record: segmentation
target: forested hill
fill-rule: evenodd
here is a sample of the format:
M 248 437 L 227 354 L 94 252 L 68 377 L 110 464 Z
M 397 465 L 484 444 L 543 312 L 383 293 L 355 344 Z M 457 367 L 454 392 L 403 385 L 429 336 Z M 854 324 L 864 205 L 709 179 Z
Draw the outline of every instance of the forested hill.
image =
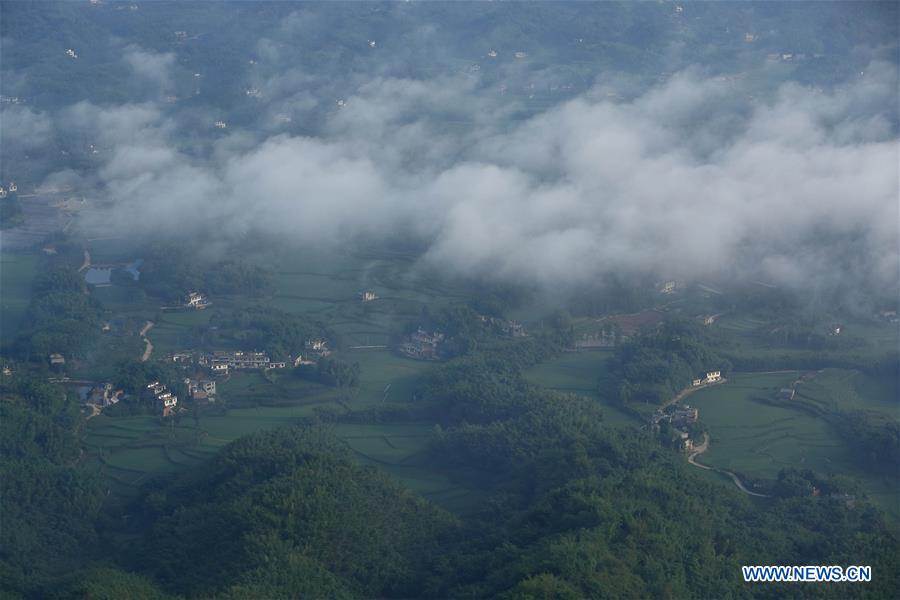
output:
M 431 412 L 437 422 L 430 461 L 440 469 L 485 491 L 481 511 L 464 518 L 455 517 L 399 486 L 375 468 L 356 466 L 325 424 L 295 426 L 250 436 L 231 443 L 208 465 L 147 486 L 138 501 L 120 512 L 97 513 L 95 506 L 31 504 L 31 517 L 6 530 L 3 556 L 6 588 L 11 594 L 35 597 L 299 597 L 560 597 L 720 597 L 779 596 L 796 590 L 774 586 L 752 587 L 740 581 L 741 564 L 865 564 L 874 567 L 872 584 L 804 588 L 804 594 L 825 597 L 897 597 L 898 540 L 878 511 L 860 497 L 848 504 L 839 481 L 810 474 L 785 473 L 773 499 L 752 499 L 736 490 L 703 480 L 678 457 L 637 431 L 608 429 L 598 406 L 589 400 L 543 391 L 525 384 L 517 366 L 476 354 L 439 367 L 432 382 L 456 381 L 443 396 L 430 387 Z M 36 572 L 23 562 L 23 541 L 49 509 L 60 523 L 97 520 L 101 537 L 81 536 L 81 549 L 57 544 L 73 569 Z M 25 458 L 6 461 L 6 468 L 30 460 L 36 469 L 51 459 Z M 49 547 L 30 546 L 27 559 L 38 562 Z M 808 493 L 813 484 L 822 492 L 814 497 Z

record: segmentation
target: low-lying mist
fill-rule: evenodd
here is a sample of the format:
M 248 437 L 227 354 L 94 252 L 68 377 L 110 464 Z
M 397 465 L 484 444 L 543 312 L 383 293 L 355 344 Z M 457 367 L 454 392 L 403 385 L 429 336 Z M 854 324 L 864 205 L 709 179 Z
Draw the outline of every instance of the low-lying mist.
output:
M 686 69 L 655 85 L 635 90 L 633 81 L 610 76 L 585 92 L 521 119 L 512 118 L 520 102 L 470 73 L 438 76 L 428 80 L 378 76 L 362 81 L 326 114 L 313 136 L 279 133 L 271 123 L 292 104 L 299 114 L 322 102 L 305 90 L 309 80 L 292 71 L 260 83 L 259 111 L 250 123 L 229 123 L 206 144 L 185 146 L 185 132 L 197 131 L 197 112 L 173 110 L 153 93 L 144 104 L 102 105 L 80 102 L 53 114 L 13 106 L 19 126 L 5 132 L 6 143 L 35 145 L 55 132 L 94 139 L 99 156 L 95 168 L 55 173 L 49 181 L 75 180 L 91 200 L 78 225 L 91 236 L 104 231 L 132 239 L 198 236 L 218 250 L 249 235 L 283 244 L 343 245 L 351 240 L 408 240 L 426 247 L 419 264 L 458 276 L 473 276 L 557 290 L 577 287 L 610 273 L 645 273 L 672 279 L 752 279 L 794 289 L 807 296 L 841 294 L 851 305 L 865 298 L 896 298 L 898 291 L 898 212 L 897 73 L 893 65 L 874 61 L 863 73 L 826 91 L 789 82 L 763 96 L 740 77 L 709 77 L 698 69 Z M 164 93 L 170 85 L 173 58 L 130 47 L 122 60 L 133 66 L 135 78 Z

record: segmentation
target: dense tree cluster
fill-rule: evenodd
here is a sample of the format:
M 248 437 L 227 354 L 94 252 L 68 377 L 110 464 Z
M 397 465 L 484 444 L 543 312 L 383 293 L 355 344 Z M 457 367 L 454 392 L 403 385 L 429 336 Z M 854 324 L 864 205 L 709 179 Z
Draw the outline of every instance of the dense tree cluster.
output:
M 615 384 L 614 390 L 601 388 L 601 393 L 612 395 L 622 403 L 641 402 L 652 405 L 657 405 L 669 399 L 691 384 L 692 379 L 709 370 L 719 370 L 726 374 L 731 368 L 731 363 L 717 353 L 710 350 L 709 345 L 702 342 L 702 334 L 694 323 L 670 319 L 657 331 L 647 333 L 617 347 L 609 365 L 610 381 Z
M 148 247 L 141 271 L 140 285 L 150 294 L 161 298 L 170 303 L 181 303 L 188 291 L 199 290 L 207 294 L 260 296 L 271 291 L 273 285 L 271 275 L 263 266 L 238 258 L 215 259 L 206 257 L 195 243 L 171 243 L 157 244 Z
M 652 440 L 636 432 L 630 434 L 605 428 L 596 405 L 580 399 L 531 390 L 506 369 L 469 361 L 454 367 L 456 378 L 478 382 L 469 394 L 458 397 L 456 403 L 469 401 L 467 417 L 481 425 L 465 424 L 437 431 L 434 447 L 434 459 L 480 481 L 491 493 L 490 507 L 471 524 L 480 534 L 457 552 L 446 594 L 466 596 L 551 597 L 718 597 L 750 595 L 752 591 L 737 576 L 741 564 L 858 564 L 862 557 L 887 574 L 896 569 L 898 543 L 875 509 L 863 502 L 850 506 L 840 494 L 847 486 L 807 473 L 802 476 L 812 483 L 806 493 L 788 494 L 759 506 L 736 490 L 701 481 L 676 454 L 660 450 Z M 481 396 L 476 391 L 493 377 L 521 393 L 516 410 L 509 410 L 509 397 Z M 887 575 L 866 592 L 888 593 L 897 583 Z M 842 596 L 863 591 L 842 589 Z
M 294 372 L 301 378 L 336 387 L 355 387 L 359 386 L 360 366 L 358 362 L 350 363 L 336 359 L 321 357 L 314 365 L 304 364 L 297 367 Z
M 440 553 L 440 541 L 458 527 L 455 518 L 401 487 L 375 469 L 352 465 L 345 449 L 327 433 L 314 428 L 296 427 L 257 434 L 230 444 L 209 466 L 182 476 L 160 490 L 165 500 L 152 506 L 146 502 L 141 516 L 150 526 L 129 558 L 137 568 L 151 572 L 163 587 L 174 592 L 206 596 L 223 594 L 244 597 L 408 597 L 425 593 L 423 574 Z
M 865 469 L 895 477 L 900 470 L 900 424 L 895 420 L 886 420 L 881 417 L 875 417 L 863 411 L 840 411 L 828 419 L 857 452 L 858 464 Z
M 290 356 L 297 356 L 304 352 L 306 341 L 313 337 L 325 337 L 334 342 L 335 336 L 322 323 L 312 323 L 299 317 L 269 307 L 254 305 L 225 314 L 217 314 L 212 320 L 208 331 L 203 332 L 205 345 L 220 346 L 224 344 L 243 349 L 258 349 L 266 352 L 272 360 L 284 361 Z
M 0 528 L 0 588 L 15 596 L 24 594 L 46 583 L 54 576 L 76 567 L 96 551 L 97 536 L 94 526 L 103 498 L 103 490 L 97 478 L 72 468 L 81 451 L 76 431 L 81 419 L 78 404 L 59 387 L 40 382 L 27 376 L 18 374 L 0 379 L 0 457 L 2 521 Z
M 23 357 L 46 358 L 49 353 L 61 353 L 68 357 L 81 357 L 88 353 L 99 334 L 101 306 L 95 299 L 85 293 L 84 282 L 77 271 L 56 265 L 35 278 L 33 299 L 29 307 L 27 318 L 27 331 L 20 336 L 17 344 Z

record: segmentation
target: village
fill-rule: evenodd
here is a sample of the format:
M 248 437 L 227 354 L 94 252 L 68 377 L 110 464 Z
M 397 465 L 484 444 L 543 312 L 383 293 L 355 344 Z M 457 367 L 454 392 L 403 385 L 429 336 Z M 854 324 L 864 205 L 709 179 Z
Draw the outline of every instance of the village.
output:
M 447 357 L 443 349 L 444 344 L 449 340 L 445 332 L 428 328 L 420 325 L 416 330 L 403 338 L 397 347 L 398 352 L 405 357 L 421 360 L 436 361 Z M 516 321 L 478 314 L 477 318 L 482 327 L 488 332 L 501 337 L 520 338 L 528 335 L 523 325 Z
M 659 435 L 663 430 L 664 424 L 671 439 L 662 441 L 674 443 L 679 450 L 690 453 L 694 448 L 693 426 L 699 421 L 699 409 L 683 403 L 683 399 L 692 392 L 700 388 L 725 382 L 720 370 L 712 370 L 706 372 L 703 376 L 694 378 L 691 383 L 691 387 L 685 389 L 669 402 L 654 412 L 650 421 L 650 429 L 655 435 Z
M 184 408 L 179 405 L 179 394 L 192 401 L 211 403 L 217 401 L 217 380 L 228 379 L 232 371 L 256 371 L 265 372 L 285 369 L 289 366 L 314 365 L 318 359 L 328 356 L 332 353 L 325 338 L 311 338 L 305 342 L 305 352 L 283 361 L 274 360 L 264 351 L 222 350 L 198 353 L 186 352 L 176 352 L 161 358 L 162 362 L 177 365 L 188 375 L 181 380 L 181 390 L 177 392 L 159 380 L 148 381 L 135 399 L 152 408 L 153 413 L 164 418 L 172 416 Z M 88 418 L 98 415 L 106 408 L 110 407 L 129 397 L 124 390 L 109 382 L 98 383 L 74 379 L 63 375 L 51 378 L 52 382 L 76 387 L 82 402 L 89 413 Z M 50 367 L 61 373 L 67 362 L 62 353 L 52 353 L 46 358 Z M 13 372 L 9 366 L 4 366 L 3 375 L 10 376 Z

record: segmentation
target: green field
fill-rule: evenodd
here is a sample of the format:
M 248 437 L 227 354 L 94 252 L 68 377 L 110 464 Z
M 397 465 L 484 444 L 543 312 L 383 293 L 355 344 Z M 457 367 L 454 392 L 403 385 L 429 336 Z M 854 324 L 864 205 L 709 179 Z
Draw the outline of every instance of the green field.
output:
M 349 350 L 336 354 L 338 358 L 351 362 L 358 362 L 360 366 L 361 380 L 354 408 L 359 408 L 365 405 L 377 405 L 383 403 L 404 403 L 413 401 L 415 392 L 421 381 L 422 376 L 434 367 L 434 363 L 406 358 L 390 350 Z
M 116 485 L 112 489 L 123 498 L 138 491 L 136 486 L 157 475 L 175 471 L 199 464 L 216 453 L 218 449 L 241 436 L 287 424 L 312 416 L 317 407 L 335 406 L 327 403 L 298 404 L 280 407 L 238 408 L 228 410 L 226 415 L 201 415 L 196 422 L 193 418 L 183 418 L 178 425 L 161 425 L 158 419 L 152 416 L 111 417 L 102 415 L 89 420 L 86 426 L 85 447 L 86 455 L 85 468 L 99 471 L 106 478 Z
M 364 256 L 348 252 L 326 252 L 308 249 L 298 254 L 289 254 L 271 258 L 266 261 L 279 266 L 274 270 L 276 292 L 266 304 L 286 312 L 325 322 L 340 335 L 345 346 L 384 345 L 392 334 L 396 334 L 406 321 L 416 319 L 424 307 L 437 308 L 466 298 L 433 281 L 415 268 L 415 255 L 384 251 L 370 251 Z M 374 301 L 362 304 L 358 295 L 363 290 L 372 290 L 380 297 Z
M 604 349 L 579 352 L 566 352 L 555 358 L 528 369 L 525 373 L 525 377 L 530 383 L 560 392 L 577 394 L 595 399 L 603 405 L 604 420 L 611 425 L 623 427 L 641 425 L 636 419 L 622 410 L 615 404 L 606 401 L 597 393 L 601 378 L 605 371 L 605 362 L 612 354 L 612 349 Z
M 897 502 L 898 487 L 895 479 L 874 476 L 862 471 L 856 462 L 852 450 L 827 421 L 806 411 L 758 402 L 756 398 L 774 399 L 779 389 L 790 385 L 801 377 L 801 372 L 758 374 L 734 373 L 726 384 L 702 389 L 691 395 L 687 401 L 698 408 L 700 420 L 708 426 L 711 442 L 709 449 L 698 461 L 711 466 L 736 472 L 753 478 L 774 479 L 782 468 L 811 469 L 823 474 L 837 474 L 857 479 L 874 501 L 896 516 L 900 514 Z M 798 394 L 804 389 L 829 385 L 829 380 L 816 383 L 814 379 L 797 385 Z
M 116 315 L 156 321 L 148 336 L 154 344 L 154 357 L 197 347 L 197 328 L 208 325 L 215 313 L 260 303 L 326 326 L 337 334 L 335 358 L 361 364 L 360 385 L 355 389 L 328 388 L 299 378 L 289 371 L 235 373 L 218 385 L 220 394 L 230 408 L 227 413 L 183 418 L 176 427 L 165 429 L 153 417 L 97 418 L 88 422 L 89 467 L 102 470 L 117 494 L 128 496 L 146 478 L 200 464 L 222 446 L 243 435 L 313 417 L 322 409 L 336 415 L 367 409 L 411 404 L 434 363 L 410 360 L 385 347 L 407 322 L 415 322 L 426 306 L 430 311 L 468 299 L 457 290 L 450 290 L 417 267 L 415 254 L 389 251 L 335 251 L 309 248 L 259 257 L 273 273 L 273 295 L 264 298 L 212 297 L 213 307 L 205 311 L 162 310 L 150 299 L 138 305 L 129 302 L 129 290 L 113 286 L 94 290 L 95 295 Z M 759 403 L 753 398 L 774 396 L 779 388 L 799 378 L 799 372 L 764 374 L 736 374 L 727 385 L 704 389 L 691 396 L 712 436 L 712 445 L 701 461 L 752 477 L 774 478 L 782 467 L 791 466 L 864 478 L 866 488 L 884 504 L 893 488 L 874 479 L 858 476 L 850 449 L 826 421 L 807 412 Z M 424 454 L 431 424 L 336 424 L 336 432 L 359 462 L 383 469 L 412 489 L 451 509 L 465 511 L 478 502 L 478 495 L 425 466 Z M 617 427 L 641 426 L 639 420 L 599 394 L 610 349 L 566 353 L 526 371 L 527 381 L 548 389 L 589 397 L 603 405 L 605 422 Z M 896 410 L 897 382 L 871 380 L 850 371 L 826 370 L 803 384 L 803 391 L 825 406 L 843 406 L 889 414 Z M 749 316 L 725 314 L 709 331 L 722 333 L 738 355 L 775 357 L 802 352 L 769 346 L 757 333 L 764 323 Z M 896 329 L 875 323 L 846 323 L 846 333 L 867 340 L 863 353 L 880 352 L 896 340 Z M 536 306 L 522 308 L 514 317 L 534 325 L 542 317 Z M 685 300 L 674 299 L 668 309 L 694 315 L 698 309 Z M 576 333 L 596 333 L 600 320 L 579 319 Z M 370 289 L 380 296 L 376 301 L 361 303 L 358 293 Z
M 328 388 L 296 377 L 290 370 L 268 372 L 237 372 L 219 383 L 219 394 L 229 407 L 227 414 L 215 414 L 214 407 L 196 420 L 186 416 L 175 427 L 163 428 L 155 417 L 97 417 L 87 423 L 88 468 L 98 469 L 108 478 L 115 492 L 124 498 L 150 477 L 202 463 L 220 447 L 241 436 L 313 417 L 319 409 L 341 414 L 353 410 L 412 402 L 423 374 L 435 366 L 431 363 L 406 359 L 385 348 L 356 349 L 352 346 L 385 346 L 407 320 L 417 318 L 424 306 L 435 307 L 452 300 L 447 290 L 430 284 L 414 270 L 412 256 L 393 253 L 377 253 L 364 258 L 348 253 L 308 251 L 266 259 L 274 270 L 275 292 L 272 297 L 252 300 L 324 324 L 340 334 L 342 349 L 333 356 L 362 366 L 359 389 Z M 380 466 L 414 490 L 457 510 L 465 507 L 473 495 L 450 483 L 446 478 L 425 468 L 421 454 L 428 440 L 430 425 L 340 425 L 338 429 L 359 462 Z M 207 324 L 216 311 L 237 308 L 251 302 L 243 298 L 212 297 L 213 307 L 205 311 L 160 310 L 151 299 L 139 306 L 128 301 L 128 290 L 114 286 L 94 289 L 94 293 L 115 316 L 156 320 L 148 335 L 154 345 L 154 357 L 195 346 L 193 331 Z M 367 288 L 381 297 L 364 305 L 357 294 Z M 115 248 L 107 248 L 103 256 L 115 257 Z
M 116 499 L 126 500 L 138 491 L 138 486 L 157 476 L 197 466 L 213 457 L 221 447 L 242 436 L 291 423 L 296 423 L 314 415 L 316 408 L 341 409 L 338 405 L 326 403 L 299 404 L 289 406 L 231 409 L 224 415 L 201 415 L 197 421 L 186 417 L 177 425 L 161 425 L 156 417 L 148 416 L 120 417 L 113 418 L 102 415 L 88 421 L 85 439 L 86 458 L 82 467 L 98 472 L 106 479 Z M 430 438 L 432 426 L 427 424 L 341 424 L 334 427 L 334 434 L 344 442 L 359 463 L 373 465 L 389 473 L 410 489 L 452 510 L 465 511 L 475 507 L 480 498 L 477 492 L 452 482 L 445 475 L 425 466 L 424 452 Z
M 824 336 L 828 335 L 827 323 L 841 323 L 840 337 L 828 338 L 828 346 L 821 350 L 799 348 L 781 345 L 761 333 L 766 327 L 766 321 L 747 315 L 728 313 L 721 316 L 710 328 L 710 332 L 721 334 L 731 345 L 729 352 L 738 356 L 763 358 L 818 355 L 824 358 L 829 356 L 880 357 L 889 352 L 895 352 L 900 344 L 900 329 L 898 325 L 882 321 L 858 319 L 847 320 L 838 318 L 829 319 L 822 317 L 817 332 Z
M 811 401 L 826 411 L 864 411 L 887 420 L 900 421 L 900 383 L 891 376 L 872 376 L 855 370 L 839 369 L 824 369 L 797 387 L 799 399 Z
M 12 340 L 20 329 L 31 299 L 32 282 L 35 276 L 40 257 L 35 255 L 4 252 L 0 256 L 0 345 L 4 345 Z

